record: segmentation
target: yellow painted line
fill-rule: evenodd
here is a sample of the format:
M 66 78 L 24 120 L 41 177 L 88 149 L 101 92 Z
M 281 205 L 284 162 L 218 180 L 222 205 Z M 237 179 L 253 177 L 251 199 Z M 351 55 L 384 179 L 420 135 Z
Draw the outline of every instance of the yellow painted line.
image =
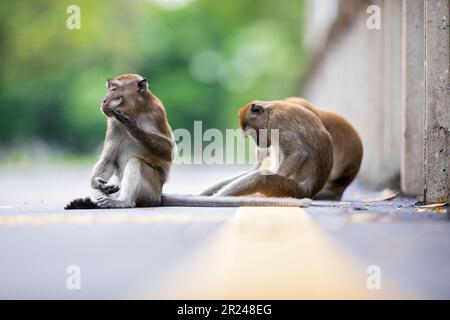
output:
M 97 213 L 75 214 L 53 214 L 43 215 L 21 214 L 16 214 L 0 215 L 0 226 L 21 226 L 32 225 L 37 226 L 41 225 L 62 224 L 90 225 L 97 224 L 121 224 L 126 223 L 149 224 L 159 223 L 162 224 L 183 224 L 195 222 L 206 222 L 223 221 L 227 215 L 218 213 L 212 214 L 185 213 L 174 214 L 168 213 L 144 213 Z
M 303 209 L 297 208 L 246 207 L 238 209 L 235 215 L 206 242 L 205 246 L 184 264 L 180 265 L 160 282 L 161 292 L 152 298 L 199 299 L 360 299 L 393 298 L 400 297 L 399 292 L 382 277 L 382 290 L 369 290 L 366 285 L 367 277 L 367 265 L 356 259 L 328 237 Z

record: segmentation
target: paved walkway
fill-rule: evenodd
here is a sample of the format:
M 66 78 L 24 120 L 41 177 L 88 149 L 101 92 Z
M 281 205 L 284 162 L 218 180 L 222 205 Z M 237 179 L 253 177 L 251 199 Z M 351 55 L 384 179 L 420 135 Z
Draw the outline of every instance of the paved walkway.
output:
M 450 298 L 450 222 L 444 209 L 419 209 L 412 207 L 416 200 L 400 198 L 384 201 L 376 201 L 390 196 L 365 189 L 360 184 L 353 184 L 341 202 L 316 202 L 308 208 L 159 208 L 115 210 L 65 211 L 61 207 L 74 196 L 84 195 L 90 169 L 81 167 L 41 167 L 36 169 L 0 168 L 0 298 L 397 298 Z M 166 192 L 195 193 L 216 179 L 230 175 L 242 168 L 213 168 L 195 166 L 188 168 L 174 168 Z M 71 291 L 67 286 L 69 265 L 79 267 L 81 288 Z

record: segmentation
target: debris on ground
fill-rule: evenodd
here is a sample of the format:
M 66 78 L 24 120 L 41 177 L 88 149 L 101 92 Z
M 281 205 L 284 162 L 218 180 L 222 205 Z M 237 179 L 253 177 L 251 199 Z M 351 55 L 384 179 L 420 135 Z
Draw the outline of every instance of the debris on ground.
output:
M 446 202 L 442 202 L 444 203 L 435 203 L 424 205 L 416 206 L 416 208 L 425 208 L 423 209 L 430 208 L 438 208 L 448 206 L 448 203 Z
M 399 192 L 397 191 L 392 190 L 388 188 L 386 188 L 380 193 L 380 197 L 379 198 L 365 199 L 361 200 L 364 202 L 375 202 L 386 201 L 391 200 L 395 198 L 399 195 Z
M 417 212 L 431 212 L 439 214 L 443 213 L 447 213 L 448 204 L 447 202 L 444 202 L 440 203 L 435 203 L 423 205 L 416 205 L 415 208 Z

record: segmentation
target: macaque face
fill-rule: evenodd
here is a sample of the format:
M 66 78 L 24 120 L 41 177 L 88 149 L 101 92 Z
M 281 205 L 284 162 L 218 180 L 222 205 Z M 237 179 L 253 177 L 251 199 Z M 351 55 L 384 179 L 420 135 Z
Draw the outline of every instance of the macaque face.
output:
M 259 130 L 263 129 L 267 129 L 268 113 L 267 111 L 268 105 L 267 103 L 260 101 L 255 101 L 248 104 L 240 110 L 239 114 L 241 122 L 241 128 L 246 136 L 250 136 L 254 140 L 257 145 L 259 145 L 261 138 L 261 133 L 265 132 Z
M 124 76 L 120 76 L 120 77 L 107 81 L 107 87 L 108 91 L 101 105 L 102 112 L 108 117 L 113 117 L 113 110 L 124 112 L 132 110 L 127 110 L 135 107 L 137 102 L 142 95 L 146 93 L 148 89 L 146 79 L 139 77 L 132 79 L 119 79 Z

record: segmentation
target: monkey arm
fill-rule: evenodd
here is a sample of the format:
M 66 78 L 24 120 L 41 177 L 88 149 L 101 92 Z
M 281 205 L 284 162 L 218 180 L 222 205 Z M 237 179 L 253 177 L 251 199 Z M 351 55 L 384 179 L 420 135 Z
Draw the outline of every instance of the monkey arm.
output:
M 147 149 L 151 150 L 152 154 L 164 160 L 168 161 L 172 161 L 173 142 L 171 140 L 154 133 L 145 131 L 140 128 L 137 123 L 136 120 L 121 112 L 112 109 L 116 119 L 124 125 L 128 131 L 132 136 L 143 144 Z
M 307 154 L 305 153 L 295 152 L 297 153 L 293 153 L 287 157 L 284 158 L 279 167 L 276 173 L 282 176 L 288 177 L 294 173 L 298 173 L 301 168 L 302 168 L 303 164 L 307 158 Z
M 105 194 L 111 194 L 119 191 L 119 187 L 116 185 L 111 185 L 107 184 L 108 181 L 114 173 L 115 169 L 113 162 L 103 157 L 95 164 L 93 171 L 91 179 L 91 187 L 100 191 Z
M 256 156 L 257 160 L 252 170 L 256 170 L 260 168 L 264 160 L 271 154 L 270 149 L 271 148 L 266 148 L 258 147 L 256 151 Z
M 166 161 L 172 161 L 172 157 L 173 145 L 172 141 L 168 139 L 153 133 L 149 133 L 144 131 L 137 127 L 131 129 L 129 129 L 129 132 L 147 148 L 151 150 L 152 154 Z

